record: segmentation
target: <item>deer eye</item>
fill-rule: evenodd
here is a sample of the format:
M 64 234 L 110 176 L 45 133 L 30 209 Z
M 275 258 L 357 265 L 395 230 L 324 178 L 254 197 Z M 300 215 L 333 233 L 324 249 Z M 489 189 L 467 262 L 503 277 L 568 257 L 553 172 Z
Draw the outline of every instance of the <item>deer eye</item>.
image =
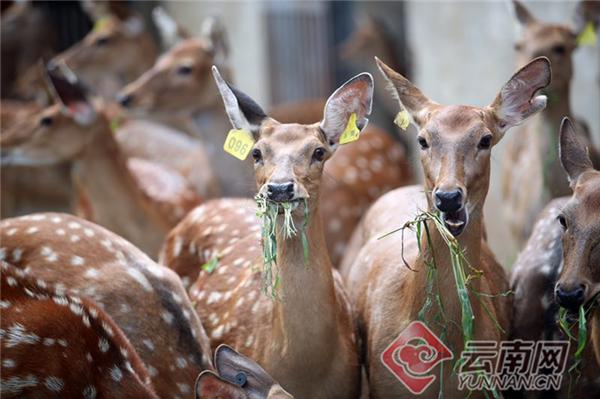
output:
M 561 56 L 565 54 L 566 52 L 566 47 L 563 45 L 557 45 L 553 47 L 552 46 L 552 51 L 555 55 L 559 55 Z
M 108 44 L 110 40 L 109 41 L 109 37 L 105 36 L 104 36 L 97 38 L 95 43 L 96 45 L 96 46 L 100 47 L 104 46 Z
M 326 151 L 324 148 L 320 147 L 315 149 L 313 155 L 313 159 L 319 162 L 323 161 L 324 157 L 325 157 Z
M 422 150 L 429 148 L 429 145 L 427 141 L 424 137 L 418 137 L 418 139 L 417 139 L 420 146 Z
M 561 225 L 564 230 L 568 229 L 567 228 L 567 222 L 565 217 L 563 217 L 565 216 L 561 214 L 557 216 L 557 219 Z
M 260 150 L 256 148 L 252 150 L 252 156 L 255 162 L 257 163 L 261 161 L 262 159 L 262 154 Z
M 489 149 L 491 146 L 492 140 L 492 136 L 490 135 L 486 135 L 482 137 L 478 145 L 480 149 Z
M 39 122 L 40 125 L 46 127 L 50 126 L 52 124 L 53 120 L 50 116 L 45 116 L 41 118 Z
M 192 67 L 188 65 L 182 65 L 177 68 L 177 74 L 182 76 L 186 76 L 192 73 Z

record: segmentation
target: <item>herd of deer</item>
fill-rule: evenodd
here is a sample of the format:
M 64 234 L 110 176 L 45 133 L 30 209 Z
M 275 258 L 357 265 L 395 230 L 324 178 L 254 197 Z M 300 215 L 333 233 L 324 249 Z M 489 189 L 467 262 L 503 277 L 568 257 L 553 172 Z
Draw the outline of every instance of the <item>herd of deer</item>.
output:
M 463 348 L 461 303 L 457 294 L 450 249 L 431 219 L 424 222 L 428 235 L 384 234 L 408 224 L 423 210 L 436 213 L 463 250 L 466 261 L 479 276 L 469 281 L 474 339 L 500 342 L 509 338 L 539 340 L 562 336 L 556 322 L 559 305 L 576 317 L 581 307 L 587 308 L 589 348 L 584 352 L 582 374 L 575 392 L 589 396 L 600 391 L 600 314 L 597 309 L 600 290 L 600 175 L 598 157 L 585 126 L 572 117 L 568 100 L 577 33 L 597 14 L 598 2 L 581 2 L 578 28 L 540 22 L 515 0 L 514 7 L 523 32 L 517 48 L 520 67 L 488 106 L 442 105 L 431 100 L 410 81 L 376 57 L 375 63 L 401 112 L 407 112 L 416 129 L 424 184 L 407 186 L 413 179 L 406 149 L 388 133 L 368 123 L 376 83 L 370 73 L 358 74 L 327 98 L 263 110 L 256 102 L 233 86 L 224 27 L 214 17 L 203 22 L 200 37 L 192 37 L 160 8 L 154 11 L 157 26 L 171 48 L 159 56 L 141 18 L 132 13 L 104 16 L 81 42 L 41 67 L 33 66 L 23 86 L 40 102 L 2 101 L 2 219 L 0 223 L 2 397 L 321 398 L 395 398 L 413 396 L 381 361 L 381 353 L 412 321 L 422 319 L 457 355 Z M 527 121 L 512 137 L 503 165 L 506 220 L 523 249 L 510 273 L 502 268 L 487 245 L 483 209 L 489 187 L 492 149 L 510 129 Z M 290 235 L 276 223 L 277 298 L 263 294 L 261 224 L 252 196 L 257 190 L 272 201 L 292 203 L 292 220 L 306 235 Z M 221 152 L 229 128 L 247 131 L 254 142 L 248 161 L 240 161 Z M 436 367 L 437 378 L 423 396 L 463 397 L 453 367 Z M 430 313 L 420 314 L 432 289 L 443 306 L 444 326 Z M 353 123 L 362 134 L 356 143 L 338 144 Z M 435 254 L 437 274 L 431 285 L 427 272 L 430 254 Z M 30 211 L 67 209 L 70 202 L 72 214 Z M 484 397 L 490 393 L 472 392 L 471 397 Z

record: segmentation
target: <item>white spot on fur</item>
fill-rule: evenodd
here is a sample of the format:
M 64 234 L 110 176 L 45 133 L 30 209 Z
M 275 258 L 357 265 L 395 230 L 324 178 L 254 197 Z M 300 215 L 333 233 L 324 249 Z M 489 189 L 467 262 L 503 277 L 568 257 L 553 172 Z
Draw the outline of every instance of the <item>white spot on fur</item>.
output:
M 12 393 L 17 394 L 21 393 L 23 389 L 37 386 L 38 382 L 37 378 L 33 375 L 30 374 L 24 377 L 14 377 L 7 379 L 2 379 L 0 382 L 0 390 L 4 395 L 4 393 L 8 394 Z
M 99 342 L 98 343 L 99 348 L 102 353 L 106 353 L 109 349 L 110 345 L 108 341 L 104 338 L 100 338 Z
M 28 333 L 23 325 L 19 323 L 14 323 L 8 330 L 5 337 L 6 340 L 4 345 L 8 348 L 14 347 L 22 344 L 27 345 L 35 344 L 40 341 L 40 337 L 33 333 Z
M 112 379 L 117 382 L 121 380 L 123 376 L 123 374 L 121 370 L 118 366 L 115 365 L 111 370 L 110 368 L 110 374 Z
M 88 268 L 84 274 L 84 277 L 89 278 L 97 278 L 100 274 L 97 269 L 93 268 Z
M 26 234 L 31 234 L 29 235 L 37 233 L 39 230 L 39 228 L 34 226 L 33 227 L 29 227 L 26 231 Z
M 218 339 L 222 338 L 224 327 L 225 326 L 221 325 L 212 331 L 211 336 L 214 339 Z
M 132 268 L 128 268 L 127 273 L 147 291 L 149 292 L 153 291 L 153 287 L 152 286 L 148 280 L 141 272 L 136 269 Z
M 163 313 L 162 311 L 161 317 L 166 323 L 171 324 L 173 321 L 174 317 L 170 312 L 166 311 L 164 311 Z
M 84 397 L 84 399 L 95 399 L 97 396 L 97 392 L 96 388 L 92 385 L 88 385 L 83 391 L 82 393 Z
M 2 360 L 2 367 L 7 368 L 14 368 L 16 365 L 15 361 L 11 359 L 6 358 Z
M 58 377 L 50 376 L 45 379 L 44 384 L 47 389 L 54 392 L 61 392 L 64 386 L 64 381 Z
M 84 264 L 85 262 L 84 258 L 81 257 L 76 255 L 73 255 L 71 259 L 71 265 L 76 266 L 80 266 Z

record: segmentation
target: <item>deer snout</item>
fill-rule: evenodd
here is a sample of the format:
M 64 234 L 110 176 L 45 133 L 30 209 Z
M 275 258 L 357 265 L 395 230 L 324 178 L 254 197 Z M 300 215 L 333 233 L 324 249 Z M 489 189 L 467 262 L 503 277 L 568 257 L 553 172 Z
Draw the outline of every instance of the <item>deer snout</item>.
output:
M 587 286 L 583 284 L 575 284 L 571 286 L 567 286 L 566 284 L 557 283 L 555 290 L 555 296 L 557 301 L 560 306 L 565 308 L 571 311 L 576 311 L 584 303 Z
M 289 201 L 294 199 L 294 182 L 290 182 L 280 183 L 269 183 L 267 186 L 267 195 L 268 199 L 277 202 L 282 202 Z
M 119 93 L 117 97 L 117 102 L 122 106 L 126 108 L 130 106 L 132 102 L 133 98 L 133 95 L 126 93 Z
M 434 195 L 435 199 L 435 204 L 436 208 L 442 212 L 447 213 L 453 213 L 459 211 L 463 206 L 463 195 L 462 190 L 457 188 L 458 189 L 446 190 L 436 190 Z

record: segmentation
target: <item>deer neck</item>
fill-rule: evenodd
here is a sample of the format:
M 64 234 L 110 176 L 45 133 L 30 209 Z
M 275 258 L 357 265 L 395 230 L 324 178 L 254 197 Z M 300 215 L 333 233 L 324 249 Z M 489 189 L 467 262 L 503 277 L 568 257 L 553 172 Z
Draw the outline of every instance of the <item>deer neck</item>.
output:
M 457 292 L 452 262 L 452 255 L 445 242 L 432 221 L 427 221 L 427 229 L 429 233 L 429 241 L 425 232 L 422 233 L 421 244 L 422 251 L 418 254 L 415 262 L 409 263 L 416 271 L 408 273 L 407 291 L 402 293 L 403 302 L 409 304 L 407 320 L 418 320 L 424 305 L 429 287 L 428 272 L 431 262 L 429 254 L 433 254 L 437 278 L 434 278 L 431 288 L 433 295 L 438 295 L 443 307 L 442 311 L 435 297 L 431 298 L 432 303 L 425 315 L 425 322 L 436 334 L 441 335 L 440 320 L 434 320 L 441 315 L 446 334 L 443 340 L 453 349 L 461 348 L 463 338 L 461 324 L 462 311 Z M 456 238 L 464 252 L 466 260 L 463 264 L 464 273 L 468 275 L 473 272 L 468 265 L 479 270 L 482 264 L 482 206 L 478 206 L 469 214 L 469 222 L 462 234 Z M 471 284 L 474 289 L 480 289 L 478 282 L 482 277 Z M 473 309 L 476 305 L 476 301 L 470 295 Z
M 315 206 L 310 213 L 306 231 L 308 242 L 308 259 L 305 263 L 304 250 L 300 233 L 292 238 L 285 238 L 281 230 L 277 230 L 277 262 L 280 268 L 280 284 L 278 292 L 280 299 L 275 301 L 272 329 L 275 343 L 273 347 L 282 349 L 290 358 L 321 359 L 329 353 L 338 349 L 340 331 L 338 327 L 336 309 L 336 298 L 331 264 L 327 251 L 319 209 Z
M 116 141 L 110 129 L 108 120 L 103 116 L 99 116 L 95 133 L 83 152 L 73 164 L 72 176 L 78 197 L 86 201 L 85 208 L 91 214 L 83 216 L 125 237 L 151 255 L 155 254 L 168 227 L 160 222 L 160 217 L 157 212 L 139 187 L 138 183 L 127 167 L 127 160 L 120 150 Z

